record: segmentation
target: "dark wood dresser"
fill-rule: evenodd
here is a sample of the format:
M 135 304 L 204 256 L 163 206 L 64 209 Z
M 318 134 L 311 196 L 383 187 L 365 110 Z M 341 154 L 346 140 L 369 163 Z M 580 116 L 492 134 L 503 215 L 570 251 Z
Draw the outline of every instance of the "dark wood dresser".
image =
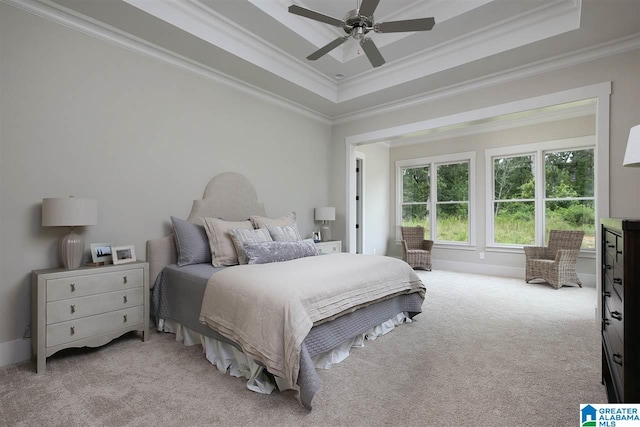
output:
M 640 219 L 627 220 L 623 219 L 606 218 L 601 220 L 602 241 L 602 378 L 607 390 L 609 403 L 640 403 Z

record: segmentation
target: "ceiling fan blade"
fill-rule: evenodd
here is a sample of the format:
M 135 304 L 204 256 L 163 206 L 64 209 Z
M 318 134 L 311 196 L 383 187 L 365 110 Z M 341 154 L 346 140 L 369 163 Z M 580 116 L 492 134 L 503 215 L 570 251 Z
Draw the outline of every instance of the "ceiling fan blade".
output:
M 336 18 L 331 17 L 296 5 L 291 5 L 288 9 L 289 12 L 300 16 L 318 21 L 339 27 L 343 27 L 344 23 L 343 21 Z
M 424 18 L 407 20 L 383 22 L 375 24 L 374 31 L 381 33 L 403 32 L 424 31 L 428 31 L 432 29 L 435 24 L 435 20 L 432 16 L 428 18 Z
M 309 60 L 316 60 L 323 56 L 332 50 L 336 48 L 348 40 L 349 36 L 345 36 L 336 39 L 326 45 L 313 53 L 306 58 Z
M 372 39 L 368 38 L 364 38 L 360 43 L 360 44 L 373 67 L 378 67 L 384 64 L 385 61 Z
M 380 1 L 381 0 L 363 0 L 358 11 L 358 14 L 369 17 L 372 16 Z

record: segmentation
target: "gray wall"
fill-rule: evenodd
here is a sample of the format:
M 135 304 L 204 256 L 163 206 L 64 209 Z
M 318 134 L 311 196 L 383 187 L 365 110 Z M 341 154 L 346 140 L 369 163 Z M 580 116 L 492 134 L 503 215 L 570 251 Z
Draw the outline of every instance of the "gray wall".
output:
M 29 271 L 58 265 L 56 244 L 67 231 L 61 228 L 41 228 L 41 198 L 73 195 L 98 199 L 99 224 L 82 230 L 87 246 L 91 242 L 110 242 L 114 244 L 134 244 L 138 258 L 145 259 L 145 240 L 165 235 L 169 230 L 169 215 L 187 217 L 193 200 L 201 198 L 206 183 L 216 174 L 229 171 L 244 173 L 254 184 L 269 216 L 279 216 L 295 209 L 302 234 L 309 236 L 313 228 L 313 207 L 328 205 L 331 129 L 329 125 L 280 108 L 232 88 L 75 31 L 0 2 L 0 345 L 21 338 L 29 322 Z
M 640 51 L 636 50 L 601 59 L 481 89 L 475 90 L 426 103 L 392 111 L 334 126 L 333 137 L 331 197 L 337 209 L 337 220 L 334 226 L 337 238 L 345 239 L 346 167 L 345 141 L 346 137 L 478 109 L 608 81 L 612 82 L 610 125 L 610 216 L 625 217 L 640 217 L 640 168 L 623 168 L 622 163 L 630 127 L 640 123 Z M 457 141 L 458 147 L 452 148 L 448 147 L 454 142 L 447 140 L 442 144 L 433 142 L 421 148 L 420 157 L 455 151 L 470 151 L 474 143 Z M 459 250 L 443 250 L 433 255 L 436 260 L 445 262 L 452 261 L 479 262 L 477 252 L 464 253 Z M 485 259 L 484 268 L 499 271 L 505 257 L 498 256 Z M 415 148 L 392 149 L 390 162 L 396 158 L 417 155 L 409 152 Z M 524 266 L 524 254 L 507 258 L 509 264 Z M 478 244 L 484 244 L 484 222 L 478 222 Z M 481 153 L 476 166 L 483 168 L 485 154 Z M 390 200 L 393 200 L 394 186 L 390 183 Z M 391 211 L 390 226 L 392 226 L 394 211 Z M 487 146 L 488 142 L 482 142 L 479 147 Z M 389 168 L 393 180 L 393 166 Z M 390 248 L 390 254 L 398 253 Z M 393 238 L 394 233 L 390 231 L 389 236 Z

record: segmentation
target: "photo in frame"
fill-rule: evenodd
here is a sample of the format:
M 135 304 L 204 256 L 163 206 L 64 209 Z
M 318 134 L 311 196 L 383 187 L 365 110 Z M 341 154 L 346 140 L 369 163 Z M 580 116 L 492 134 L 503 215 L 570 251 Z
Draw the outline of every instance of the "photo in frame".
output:
M 112 259 L 114 265 L 120 264 L 137 261 L 136 260 L 135 250 L 133 245 L 125 245 L 121 246 L 116 246 L 112 247 Z
M 112 256 L 111 252 L 112 248 L 112 243 L 91 243 L 90 248 L 92 260 L 93 263 L 96 264 L 102 263 L 107 264 L 112 262 Z

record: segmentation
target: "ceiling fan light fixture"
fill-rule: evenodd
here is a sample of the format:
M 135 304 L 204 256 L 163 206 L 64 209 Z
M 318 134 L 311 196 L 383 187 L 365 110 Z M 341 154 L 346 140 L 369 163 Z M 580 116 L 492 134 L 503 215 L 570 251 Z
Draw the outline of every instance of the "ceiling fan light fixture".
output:
M 306 57 L 309 61 L 318 59 L 344 43 L 351 36 L 359 42 L 372 66 L 377 67 L 383 65 L 385 61 L 372 39 L 365 36 L 372 30 L 377 33 L 409 32 L 420 31 L 429 31 L 435 23 L 434 18 L 424 18 L 376 23 L 374 19 L 374 13 L 381 0 L 362 0 L 356 9 L 349 11 L 342 20 L 331 17 L 296 5 L 291 5 L 288 10 L 292 13 L 306 18 L 343 28 L 347 35 L 336 39 Z

